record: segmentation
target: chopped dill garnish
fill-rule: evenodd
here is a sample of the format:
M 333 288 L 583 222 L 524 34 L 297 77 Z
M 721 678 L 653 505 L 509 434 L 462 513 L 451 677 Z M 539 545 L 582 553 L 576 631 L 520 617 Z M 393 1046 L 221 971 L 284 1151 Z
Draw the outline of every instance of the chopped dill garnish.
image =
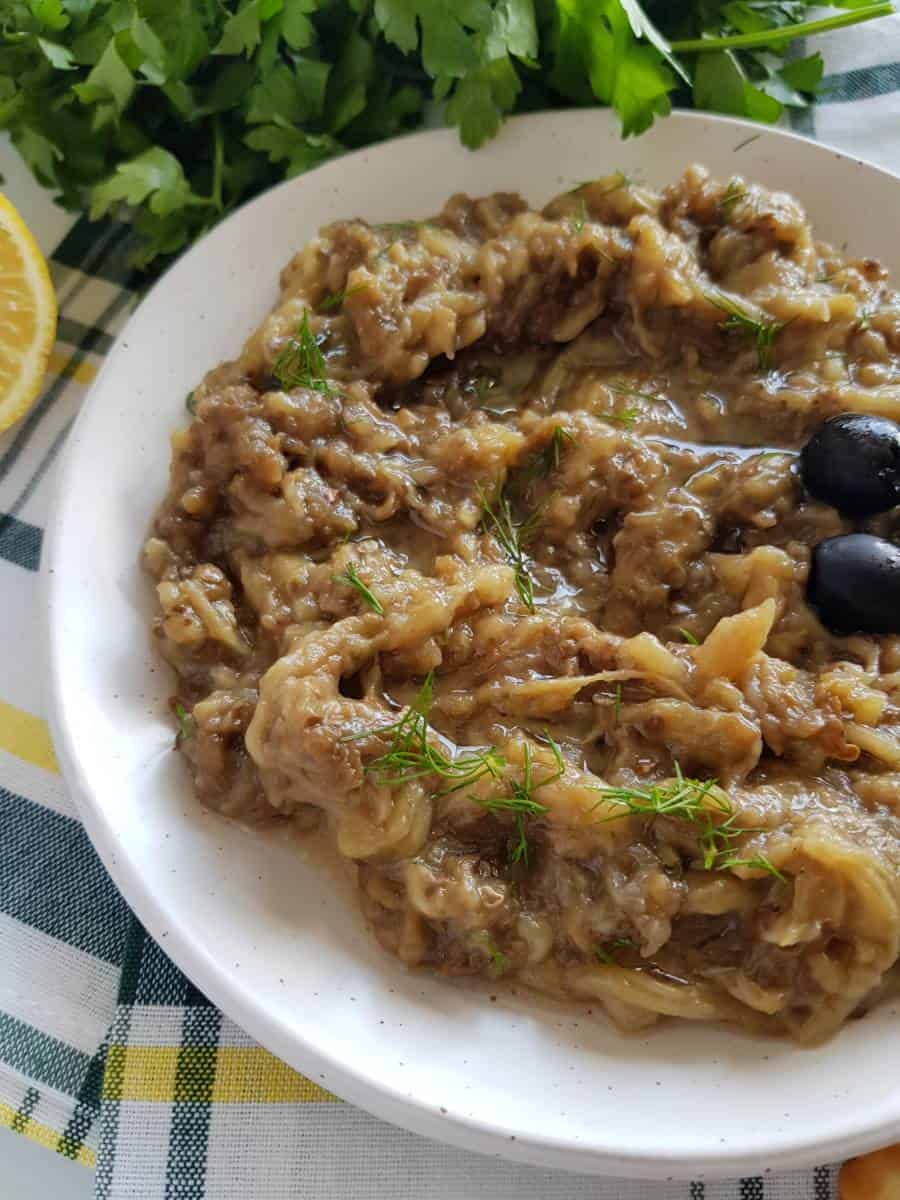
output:
M 333 389 L 325 374 L 325 360 L 316 337 L 311 331 L 308 320 L 308 311 L 304 310 L 303 316 L 296 333 L 288 339 L 273 363 L 272 372 L 282 389 L 289 390 L 302 386 L 319 392 L 330 393 Z
M 719 201 L 719 207 L 721 211 L 726 217 L 730 217 L 731 211 L 737 203 L 746 198 L 749 193 L 747 189 L 739 186 L 736 181 L 731 181 Z
M 384 615 L 383 607 L 378 599 L 359 577 L 354 563 L 350 562 L 347 567 L 345 572 L 332 576 L 335 582 L 343 583 L 355 588 L 367 606 L 380 617 Z
M 822 283 L 828 283 L 845 270 L 845 266 L 841 266 L 829 272 L 822 272 L 815 277 L 815 282 Z
M 424 223 L 410 220 L 395 222 L 385 222 L 377 224 L 371 227 L 379 232 L 382 232 L 391 235 L 411 232 L 417 230 Z
M 677 630 L 681 635 L 684 641 L 689 644 L 695 646 L 700 644 L 697 638 L 692 632 L 685 628 L 681 627 L 677 627 Z
M 857 332 L 864 332 L 871 328 L 871 319 L 874 310 L 868 307 L 864 306 L 860 310 L 860 315 L 856 326 Z
M 499 975 L 503 973 L 509 968 L 509 961 L 507 957 L 498 947 L 491 934 L 487 931 L 483 931 L 480 940 L 483 942 L 491 960 L 491 965 Z
M 756 347 L 758 367 L 762 371 L 768 371 L 772 365 L 772 355 L 774 340 L 778 333 L 785 327 L 785 323 L 777 321 L 766 316 L 758 317 L 731 298 L 720 292 L 707 294 L 707 299 L 716 307 L 727 314 L 727 319 L 720 323 L 720 328 L 729 331 L 736 331 L 753 340 Z
M 629 398 L 640 399 L 646 400 L 655 403 L 659 401 L 659 396 L 653 393 L 643 391 L 613 382 L 604 384 L 608 390 L 617 395 Z
M 759 854 L 750 859 L 736 857 L 736 841 L 744 834 L 757 831 L 736 825 L 737 815 L 726 795 L 717 789 L 715 779 L 705 781 L 684 777 L 676 762 L 674 780 L 663 784 L 652 784 L 646 787 L 597 787 L 604 800 L 622 806 L 627 814 L 654 818 L 665 816 L 685 821 L 697 827 L 699 845 L 705 870 L 726 870 L 739 866 L 754 866 L 782 880 L 782 875 L 764 855 Z M 619 814 L 612 814 L 605 821 L 620 819 Z
M 521 780 L 510 779 L 508 792 L 482 798 L 475 796 L 470 797 L 479 805 L 492 813 L 508 812 L 513 815 L 515 838 L 510 850 L 510 861 L 513 865 L 521 862 L 527 867 L 530 853 L 525 823 L 526 816 L 540 816 L 547 813 L 548 808 L 533 795 L 538 789 L 562 777 L 565 771 L 565 763 L 560 748 L 548 731 L 545 736 L 556 763 L 556 769 L 539 781 L 535 781 L 530 743 L 525 743 L 523 754 L 523 772 Z
M 535 512 L 523 522 L 517 522 L 513 516 L 509 500 L 502 488 L 496 490 L 493 501 L 478 483 L 477 492 L 482 511 L 482 528 L 494 536 L 514 570 L 514 581 L 516 589 L 523 603 L 530 612 L 535 612 L 534 593 L 534 584 L 528 569 L 525 548 L 535 533 L 540 516 Z
M 632 428 L 636 420 L 640 415 L 640 411 L 635 408 L 626 408 L 620 412 L 610 411 L 597 414 L 598 418 L 618 423 L 628 429 Z
M 475 749 L 451 758 L 429 742 L 428 714 L 433 700 L 433 672 L 428 673 L 419 692 L 402 716 L 392 724 L 345 737 L 341 741 L 354 741 L 372 736 L 391 737 L 390 750 L 364 766 L 365 774 L 373 776 L 377 785 L 392 787 L 433 774 L 450 783 L 440 794 L 446 795 L 473 784 L 484 777 L 500 778 L 504 759 L 495 747 Z
M 587 208 L 586 203 L 583 197 L 579 197 L 579 205 L 575 214 L 569 219 L 569 227 L 572 233 L 577 236 L 583 232 L 587 218 Z
M 196 406 L 195 391 L 193 390 L 187 393 L 185 400 L 185 408 L 192 416 L 196 415 Z
M 328 312 L 336 310 L 342 305 L 346 298 L 364 289 L 365 284 L 358 284 L 350 288 L 345 288 L 339 291 L 327 294 L 319 304 L 318 307 L 321 312 Z
M 194 735 L 196 728 L 196 723 L 194 717 L 186 711 L 180 701 L 176 701 L 173 707 L 175 715 L 179 723 L 179 730 L 176 736 L 176 744 L 180 744 L 182 741 L 187 740 Z
M 622 686 L 620 682 L 617 682 L 614 693 L 613 714 L 614 724 L 618 724 L 621 716 L 622 698 Z
M 633 940 L 629 938 L 619 938 L 602 945 L 599 944 L 595 946 L 595 953 L 600 962 L 606 965 L 619 965 L 616 956 L 616 952 L 623 949 L 635 949 L 636 946 Z
M 495 389 L 498 385 L 498 381 L 492 375 L 482 375 L 475 381 L 473 389 L 476 401 L 479 406 L 483 407 L 489 392 Z
M 551 438 L 541 453 L 537 465 L 537 472 L 540 477 L 546 477 L 559 468 L 564 449 L 567 445 L 574 444 L 574 439 L 571 433 L 558 424 L 553 428 Z

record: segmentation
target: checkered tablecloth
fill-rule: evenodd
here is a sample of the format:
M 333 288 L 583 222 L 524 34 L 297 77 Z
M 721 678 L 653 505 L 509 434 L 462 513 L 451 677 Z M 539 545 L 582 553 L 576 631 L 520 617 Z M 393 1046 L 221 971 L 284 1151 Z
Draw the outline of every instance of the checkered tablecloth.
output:
M 134 306 L 141 281 L 128 266 L 129 233 L 122 225 L 77 222 L 56 247 L 46 245 L 60 301 L 59 333 L 45 392 L 29 418 L 0 438 L 0 869 L 0 1123 L 96 1171 L 96 1195 L 103 1200 L 314 1200 L 589 1200 L 834 1200 L 835 1167 L 722 1183 L 639 1184 L 543 1171 L 453 1150 L 385 1125 L 329 1095 L 273 1058 L 205 1000 L 146 934 L 110 882 L 83 831 L 58 772 L 46 724 L 43 618 L 37 577 L 55 465 L 73 419 L 101 361 Z M 824 40 L 829 69 L 823 103 L 795 119 L 798 128 L 900 172 L 900 16 Z M 12 200 L 29 213 L 29 198 L 13 189 Z

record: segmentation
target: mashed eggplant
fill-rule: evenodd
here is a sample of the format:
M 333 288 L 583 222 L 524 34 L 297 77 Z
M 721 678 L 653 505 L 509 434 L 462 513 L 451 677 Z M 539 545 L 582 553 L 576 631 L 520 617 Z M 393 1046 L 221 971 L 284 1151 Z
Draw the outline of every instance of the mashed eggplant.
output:
M 829 1034 L 883 989 L 900 948 L 900 638 L 834 635 L 821 626 L 804 595 L 812 546 L 855 526 L 801 490 L 795 454 L 824 418 L 842 411 L 900 414 L 900 303 L 880 266 L 818 244 L 797 201 L 740 179 L 718 182 L 697 166 L 659 194 L 617 175 L 582 186 L 534 212 L 516 195 L 452 199 L 435 219 L 382 227 L 353 219 L 328 226 L 283 269 L 280 299 L 236 359 L 211 371 L 193 395 L 193 423 L 174 434 L 170 487 L 143 555 L 158 592 L 157 646 L 177 673 L 183 752 L 201 801 L 235 818 L 329 825 L 340 853 L 355 864 L 362 910 L 381 944 L 412 967 L 514 980 L 557 996 L 600 1003 L 622 1028 L 641 1028 L 662 1016 L 729 1021 L 813 1041 Z M 863 526 L 887 538 L 897 533 L 896 510 Z

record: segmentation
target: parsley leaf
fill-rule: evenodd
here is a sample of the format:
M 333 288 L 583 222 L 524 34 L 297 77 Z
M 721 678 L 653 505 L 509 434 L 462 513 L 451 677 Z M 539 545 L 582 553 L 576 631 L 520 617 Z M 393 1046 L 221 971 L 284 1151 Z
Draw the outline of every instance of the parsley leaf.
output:
M 136 234 L 135 261 L 157 267 L 232 209 L 264 189 L 338 154 L 419 125 L 425 112 L 442 114 L 468 146 L 478 146 L 494 135 L 509 112 L 575 104 L 611 104 L 626 136 L 639 134 L 678 101 L 771 123 L 789 106 L 810 104 L 822 80 L 822 59 L 818 53 L 788 61 L 784 52 L 796 39 L 884 16 L 893 8 L 886 0 L 836 0 L 824 10 L 804 0 L 471 0 L 106 0 L 9 0 L 4 9 L 0 56 L 0 123 L 33 173 L 70 208 L 131 218 Z

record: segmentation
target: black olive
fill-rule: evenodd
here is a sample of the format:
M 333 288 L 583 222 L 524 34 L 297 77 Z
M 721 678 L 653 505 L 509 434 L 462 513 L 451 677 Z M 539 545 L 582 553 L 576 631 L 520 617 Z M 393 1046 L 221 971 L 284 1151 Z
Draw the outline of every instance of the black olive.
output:
M 822 424 L 803 449 L 800 460 L 803 481 L 808 491 L 816 498 L 851 516 L 864 516 L 887 510 L 900 503 L 900 426 L 888 419 L 869 415 L 848 413 L 831 418 Z
M 861 532 L 827 538 L 814 547 L 807 587 L 807 600 L 816 609 L 823 624 L 836 634 L 862 632 L 883 634 L 900 633 L 900 547 L 873 535 Z

